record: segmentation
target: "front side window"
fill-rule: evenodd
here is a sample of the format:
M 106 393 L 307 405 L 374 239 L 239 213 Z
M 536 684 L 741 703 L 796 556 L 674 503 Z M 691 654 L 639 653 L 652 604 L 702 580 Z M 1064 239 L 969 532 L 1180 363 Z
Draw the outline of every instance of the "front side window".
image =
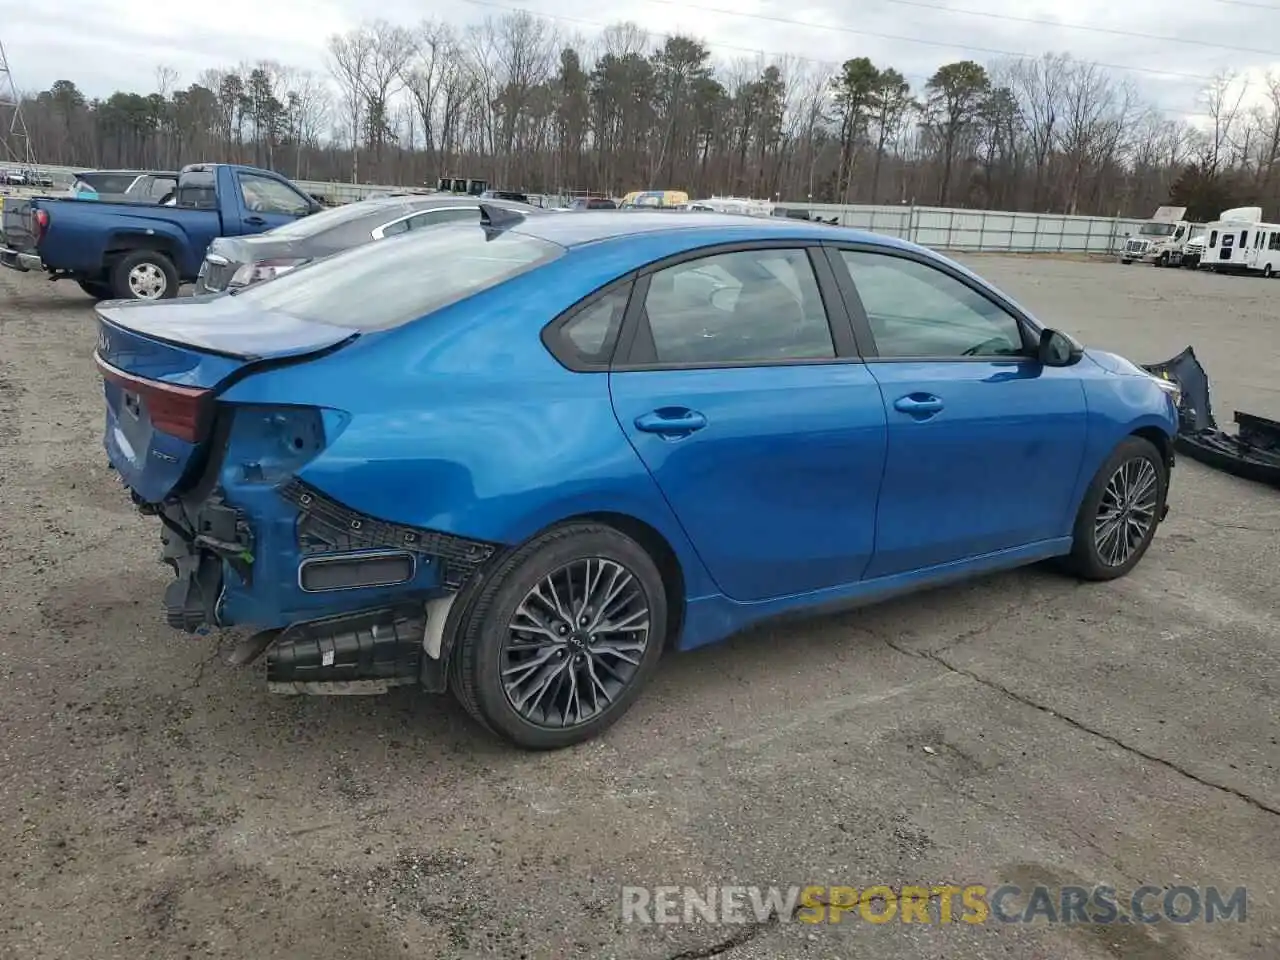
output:
M 257 213 L 268 213 L 292 216 L 302 216 L 310 211 L 312 205 L 298 193 L 280 181 L 267 177 L 241 172 L 238 176 L 247 210 Z
M 706 364 L 776 362 L 835 358 L 835 349 L 826 313 L 808 254 L 804 249 L 758 249 L 719 254 L 674 265 L 652 274 L 644 306 L 657 363 L 667 364 Z
M 934 267 L 898 256 L 847 250 L 841 252 L 865 311 L 880 358 L 926 358 L 1005 357 L 1025 355 L 1020 326 L 1011 314 L 964 283 Z

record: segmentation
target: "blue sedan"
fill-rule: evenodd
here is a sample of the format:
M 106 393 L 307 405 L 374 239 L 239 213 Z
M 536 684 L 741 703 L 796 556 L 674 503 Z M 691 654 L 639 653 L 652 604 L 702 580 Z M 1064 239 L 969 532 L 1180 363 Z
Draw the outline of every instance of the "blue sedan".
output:
M 1177 388 L 1111 353 L 1085 349 L 955 262 L 896 239 L 798 221 L 697 213 L 599 211 L 534 218 L 486 207 L 479 223 L 442 225 L 352 251 L 236 293 L 163 302 L 100 304 L 97 364 L 105 384 L 107 454 L 140 511 L 158 518 L 164 558 L 176 573 L 163 598 L 170 625 L 183 631 L 252 626 L 233 659 L 266 662 L 267 683 L 278 692 L 355 693 L 407 683 L 453 693 L 490 730 L 527 749 L 562 747 L 595 736 L 629 708 L 667 650 L 700 647 L 775 615 L 843 608 L 939 583 L 1053 558 L 1071 574 L 1093 581 L 1123 576 L 1140 561 L 1165 514 L 1178 412 Z

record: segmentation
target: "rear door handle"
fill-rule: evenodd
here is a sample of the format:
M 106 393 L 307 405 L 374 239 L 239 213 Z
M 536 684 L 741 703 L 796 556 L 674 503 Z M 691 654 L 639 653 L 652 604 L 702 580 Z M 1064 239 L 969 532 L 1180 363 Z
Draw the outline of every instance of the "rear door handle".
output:
M 894 409 L 915 416 L 930 416 L 939 412 L 945 407 L 942 400 L 930 394 L 920 393 L 914 393 L 898 398 L 894 403 Z
M 636 429 L 650 433 L 674 435 L 688 434 L 701 429 L 707 425 L 707 418 L 699 412 L 683 408 L 666 408 L 638 416 L 634 422 Z

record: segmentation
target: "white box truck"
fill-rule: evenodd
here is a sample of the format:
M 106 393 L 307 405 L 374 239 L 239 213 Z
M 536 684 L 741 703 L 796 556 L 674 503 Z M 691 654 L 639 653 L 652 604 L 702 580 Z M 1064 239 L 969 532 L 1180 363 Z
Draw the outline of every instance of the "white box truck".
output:
M 1127 264 L 1137 261 L 1148 262 L 1158 266 L 1175 266 L 1181 264 L 1184 247 L 1190 241 L 1193 225 L 1184 219 L 1187 207 L 1161 206 L 1149 220 L 1141 225 L 1137 235 L 1127 237 L 1121 249 L 1120 258 L 1122 263 Z

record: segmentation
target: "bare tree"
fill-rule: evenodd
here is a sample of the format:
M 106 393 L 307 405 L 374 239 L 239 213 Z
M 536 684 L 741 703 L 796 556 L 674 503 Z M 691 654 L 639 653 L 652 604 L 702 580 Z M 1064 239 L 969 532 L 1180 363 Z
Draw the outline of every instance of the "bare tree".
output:
M 339 87 L 341 102 L 342 118 L 352 151 L 351 183 L 358 182 L 361 135 L 367 108 L 367 92 L 370 81 L 374 40 L 372 34 L 363 27 L 343 34 L 330 36 L 327 41 L 328 69 Z
M 1217 175 L 1224 162 L 1225 152 L 1227 165 L 1233 161 L 1234 138 L 1241 118 L 1241 106 L 1248 88 L 1248 78 L 1240 79 L 1232 72 L 1221 72 L 1214 77 L 1200 96 L 1210 122 L 1207 143 L 1207 156 L 1203 159 L 1209 175 Z

